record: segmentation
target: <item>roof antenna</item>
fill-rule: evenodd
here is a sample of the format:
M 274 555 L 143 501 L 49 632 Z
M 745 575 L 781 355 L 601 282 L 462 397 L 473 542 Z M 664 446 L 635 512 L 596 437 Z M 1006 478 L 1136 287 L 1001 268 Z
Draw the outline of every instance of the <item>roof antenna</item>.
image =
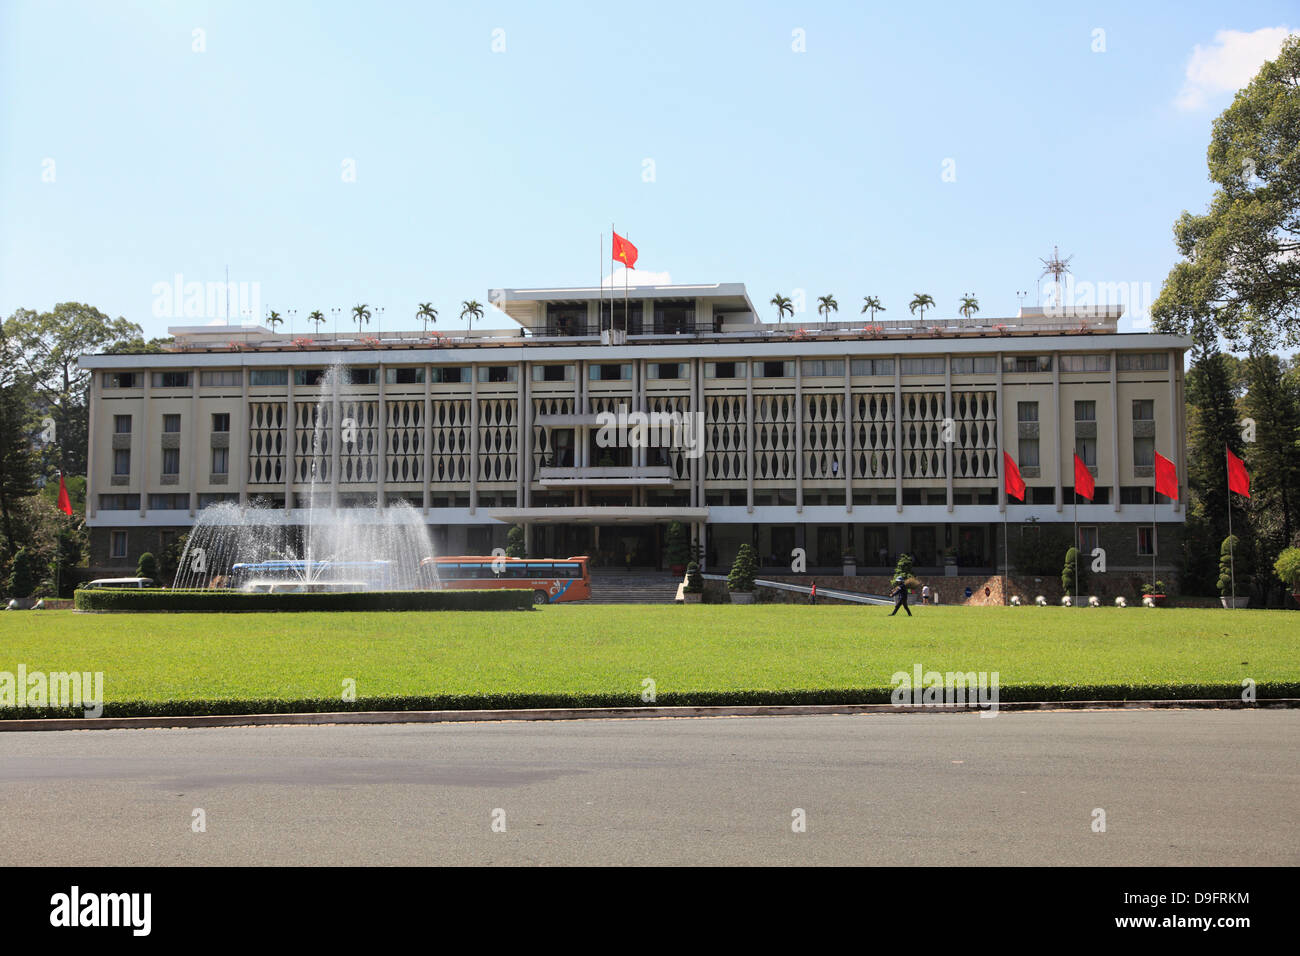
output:
M 1053 253 L 1050 259 L 1039 259 L 1046 266 L 1039 277 L 1041 294 L 1041 279 L 1049 275 L 1053 276 L 1053 281 L 1056 291 L 1055 305 L 1059 309 L 1064 308 L 1064 291 L 1062 285 L 1062 280 L 1065 275 L 1070 274 L 1069 264 L 1074 256 L 1069 256 L 1063 259 L 1059 256 L 1058 247 L 1054 245 Z

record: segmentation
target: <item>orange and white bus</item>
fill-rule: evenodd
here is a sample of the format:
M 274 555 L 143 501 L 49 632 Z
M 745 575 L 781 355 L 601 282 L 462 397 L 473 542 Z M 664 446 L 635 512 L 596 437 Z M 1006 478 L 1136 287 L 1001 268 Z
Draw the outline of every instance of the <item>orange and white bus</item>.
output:
M 534 605 L 585 600 L 592 596 L 587 556 L 577 556 L 564 559 L 526 559 L 486 556 L 426 557 L 420 564 L 426 587 L 470 590 L 499 588 L 532 590 Z

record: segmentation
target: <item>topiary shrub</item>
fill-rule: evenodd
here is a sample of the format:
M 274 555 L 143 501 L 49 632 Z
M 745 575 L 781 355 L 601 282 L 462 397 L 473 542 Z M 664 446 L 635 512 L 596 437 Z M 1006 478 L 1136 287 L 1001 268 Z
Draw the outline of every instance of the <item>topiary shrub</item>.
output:
M 159 570 L 157 561 L 154 555 L 150 552 L 143 552 L 139 559 L 135 576 L 157 580 L 159 579 Z
M 685 528 L 679 521 L 673 521 L 668 526 L 665 533 L 665 563 L 670 569 L 684 567 L 690 559 L 690 547 Z
M 685 589 L 686 593 L 702 593 L 704 588 L 704 581 L 697 562 L 691 561 L 687 568 L 687 579 Z
M 8 582 L 8 589 L 11 596 L 20 599 L 25 599 L 30 597 L 36 585 L 35 560 L 26 547 L 20 547 L 14 557 Z
M 741 545 L 727 579 L 729 591 L 752 592 L 754 588 L 754 580 L 757 568 L 754 550 L 750 544 L 746 543 Z
M 1243 596 L 1249 592 L 1252 578 L 1249 555 L 1242 552 L 1239 538 L 1235 535 L 1230 535 L 1223 540 L 1220 550 L 1218 588 L 1221 595 L 1228 596 L 1232 593 L 1235 578 L 1236 591 L 1239 596 Z
M 1069 547 L 1066 552 L 1065 561 L 1061 576 L 1062 586 L 1065 593 L 1070 594 L 1075 593 L 1076 587 L 1080 590 L 1086 589 L 1086 573 L 1080 562 L 1080 550 L 1075 547 Z
M 913 577 L 914 569 L 914 562 L 912 557 L 907 554 L 900 554 L 892 577 L 895 580 L 899 578 L 908 579 Z
M 507 534 L 506 555 L 511 558 L 523 559 L 527 557 L 525 542 L 525 529 L 519 525 L 512 525 Z

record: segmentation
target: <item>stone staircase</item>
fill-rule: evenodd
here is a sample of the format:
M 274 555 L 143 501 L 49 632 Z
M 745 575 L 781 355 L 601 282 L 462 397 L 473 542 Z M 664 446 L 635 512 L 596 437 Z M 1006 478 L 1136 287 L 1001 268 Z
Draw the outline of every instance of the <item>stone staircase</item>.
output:
M 631 572 L 605 571 L 592 571 L 591 576 L 592 598 L 586 603 L 597 604 L 675 604 L 676 590 L 680 580 L 669 573 L 635 570 Z

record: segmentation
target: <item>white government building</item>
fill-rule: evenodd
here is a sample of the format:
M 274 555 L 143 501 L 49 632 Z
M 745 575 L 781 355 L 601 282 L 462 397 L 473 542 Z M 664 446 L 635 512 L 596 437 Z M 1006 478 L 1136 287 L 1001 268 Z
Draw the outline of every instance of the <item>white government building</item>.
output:
M 1076 506 L 1081 542 L 1106 547 L 1111 571 L 1120 572 L 1175 569 L 1184 515 L 1179 502 L 1153 502 L 1153 453 L 1161 452 L 1186 476 L 1183 365 L 1189 339 L 1163 334 L 1118 332 L 1118 306 L 1050 311 L 1028 307 L 1007 318 L 761 323 L 742 283 L 630 287 L 627 293 L 591 288 L 494 290 L 489 300 L 519 325 L 510 331 L 277 334 L 260 327 L 173 327 L 174 346 L 164 353 L 86 355 L 80 364 L 92 370 L 87 517 L 96 572 L 129 571 L 143 551 L 161 552 L 212 502 L 261 500 L 292 524 L 315 492 L 317 507 L 368 508 L 406 501 L 425 516 L 440 554 L 489 554 L 514 523 L 525 527 L 533 555 L 591 554 L 598 565 L 662 567 L 662 529 L 674 519 L 688 526 L 711 570 L 726 570 L 741 542 L 752 542 L 764 565 L 787 568 L 793 548 L 806 548 L 810 570 L 837 571 L 850 553 L 862 574 L 891 570 L 899 552 L 911 553 L 922 570 L 994 571 L 1001 565 L 1003 521 L 1015 537 L 1074 522 L 1073 457 L 1077 451 L 1095 475 L 1096 499 Z M 602 412 L 676 413 L 703 428 L 695 451 L 667 429 L 635 447 L 602 441 Z M 1002 447 L 1017 460 L 1028 488 L 1024 505 L 1003 493 Z

